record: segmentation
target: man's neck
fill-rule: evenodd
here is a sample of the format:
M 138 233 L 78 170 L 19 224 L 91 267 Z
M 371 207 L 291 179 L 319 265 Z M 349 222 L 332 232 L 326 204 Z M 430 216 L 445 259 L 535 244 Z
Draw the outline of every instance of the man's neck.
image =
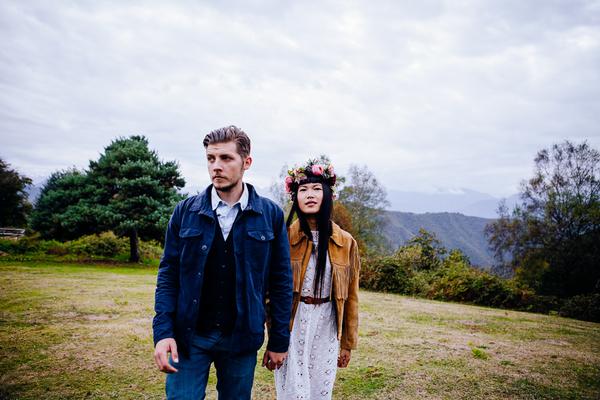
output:
M 215 188 L 219 198 L 230 206 L 234 204 L 239 201 L 243 193 L 244 187 L 243 182 L 240 180 L 237 185 L 230 190 L 225 192 L 219 190 Z

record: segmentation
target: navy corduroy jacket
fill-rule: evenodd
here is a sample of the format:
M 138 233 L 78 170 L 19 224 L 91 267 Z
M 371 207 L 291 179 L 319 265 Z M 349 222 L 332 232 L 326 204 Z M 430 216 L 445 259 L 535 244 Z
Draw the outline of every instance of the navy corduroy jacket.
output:
M 283 212 L 280 207 L 270 200 L 259 196 L 251 185 L 247 184 L 249 195 L 248 205 L 239 216 L 232 229 L 236 274 L 235 290 L 237 313 L 231 341 L 233 352 L 257 351 L 264 341 L 264 328 L 267 315 L 266 304 L 268 295 L 270 324 L 267 349 L 276 352 L 286 352 L 289 344 L 289 324 L 292 300 L 292 281 L 288 239 Z M 202 193 L 184 200 L 177 205 L 170 219 L 166 233 L 164 252 L 159 265 L 155 295 L 155 316 L 153 320 L 154 345 L 163 338 L 175 338 L 181 355 L 187 356 L 191 340 L 198 321 L 205 264 L 214 238 L 216 220 L 211 205 L 211 185 Z

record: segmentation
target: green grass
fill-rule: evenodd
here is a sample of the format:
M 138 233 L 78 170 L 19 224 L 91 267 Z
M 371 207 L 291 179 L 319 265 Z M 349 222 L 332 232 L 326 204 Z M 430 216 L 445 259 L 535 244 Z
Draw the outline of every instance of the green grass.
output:
M 600 324 L 543 315 L 425 300 L 396 295 L 361 291 L 359 345 L 348 368 L 338 370 L 334 398 L 345 399 L 600 399 Z M 0 262 L 0 399 L 164 399 L 164 377 L 153 365 L 151 328 L 156 270 L 145 266 L 37 262 Z M 275 396 L 272 373 L 257 366 L 254 388 L 254 399 L 271 399 Z M 213 370 L 210 380 L 208 398 L 215 398 Z

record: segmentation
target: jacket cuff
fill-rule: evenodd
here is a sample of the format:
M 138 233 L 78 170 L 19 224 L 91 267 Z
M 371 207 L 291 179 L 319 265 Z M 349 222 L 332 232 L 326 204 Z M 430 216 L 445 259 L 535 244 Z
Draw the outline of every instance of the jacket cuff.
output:
M 284 353 L 288 351 L 289 345 L 289 337 L 286 338 L 284 337 L 275 338 L 277 337 L 270 337 L 267 344 L 267 350 L 270 351 L 280 353 Z

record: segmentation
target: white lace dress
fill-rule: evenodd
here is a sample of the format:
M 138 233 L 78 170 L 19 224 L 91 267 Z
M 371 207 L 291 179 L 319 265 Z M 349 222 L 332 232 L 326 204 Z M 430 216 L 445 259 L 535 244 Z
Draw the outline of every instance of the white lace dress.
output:
M 333 386 L 337 370 L 337 361 L 339 350 L 339 343 L 333 302 L 315 305 L 300 302 L 294 320 L 287 357 L 282 367 L 275 371 L 275 383 L 278 400 L 287 399 L 303 400 L 316 399 L 331 399 Z M 309 260 L 302 286 L 301 296 L 314 296 L 313 290 L 314 286 L 316 259 L 316 252 L 313 252 Z M 323 292 L 319 297 L 329 297 L 332 277 L 330 261 L 327 256 L 324 278 Z M 318 232 L 312 231 L 315 247 L 318 240 Z

